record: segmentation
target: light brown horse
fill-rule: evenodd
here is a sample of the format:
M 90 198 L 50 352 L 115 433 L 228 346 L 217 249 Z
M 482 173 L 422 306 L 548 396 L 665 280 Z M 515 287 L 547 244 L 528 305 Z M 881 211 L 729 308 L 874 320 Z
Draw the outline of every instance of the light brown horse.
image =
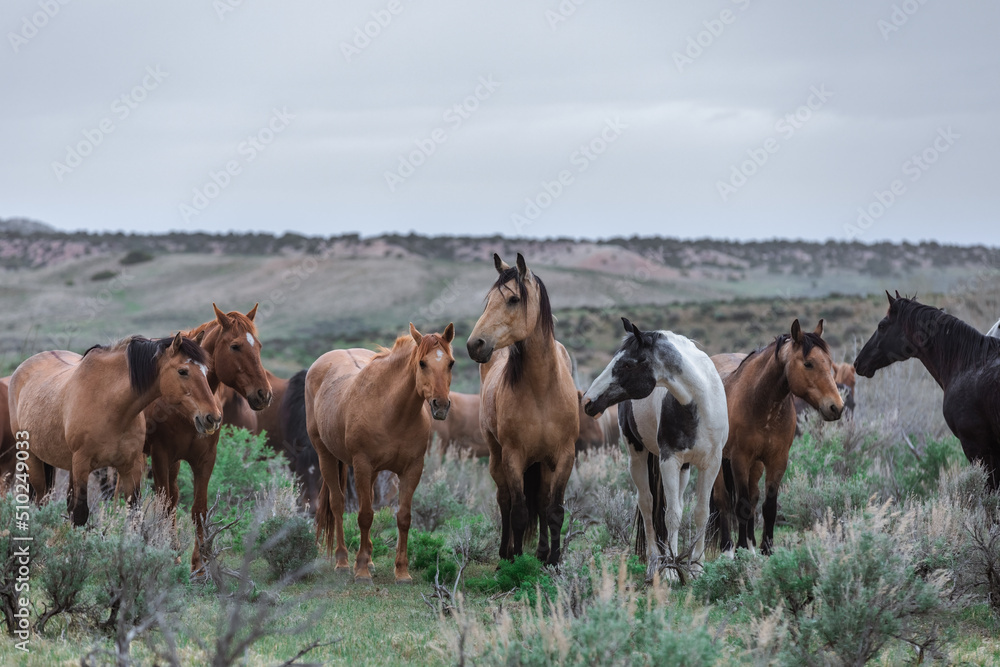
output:
M 410 323 L 410 334 L 398 337 L 392 348 L 377 353 L 363 349 L 335 350 L 324 354 L 312 364 L 306 376 L 305 391 L 306 419 L 309 437 L 318 455 L 323 482 L 316 514 L 317 538 L 325 541 L 328 554 L 335 554 L 337 571 L 349 568 L 343 525 L 347 465 L 353 465 L 359 502 L 358 523 L 362 534 L 354 571 L 355 581 L 372 581 L 370 528 L 373 520 L 372 487 L 378 471 L 389 470 L 399 475 L 399 505 L 396 513 L 398 536 L 394 571 L 396 583 L 409 583 L 407 544 L 412 498 L 422 473 L 432 419 L 445 420 L 450 406 L 449 392 L 454 362 L 450 344 L 454 337 L 454 325 L 450 323 L 442 334 L 422 334 Z
M 145 409 L 147 428 L 145 450 L 151 459 L 156 492 L 166 494 L 171 512 L 175 511 L 179 498 L 177 479 L 181 461 L 186 461 L 192 469 L 194 494 L 191 512 L 196 530 L 196 540 L 192 555 L 192 573 L 198 573 L 202 568 L 200 548 L 204 532 L 204 517 L 208 509 L 208 484 L 215 463 L 219 433 L 203 434 L 192 428 L 190 423 L 169 404 L 158 400 Z M 245 315 L 236 311 L 224 313 L 213 304 L 215 318 L 186 333 L 188 337 L 201 336 L 207 360 L 207 380 L 213 393 L 222 384 L 229 385 L 246 398 L 252 410 L 261 410 L 271 402 L 271 388 L 261 365 L 260 354 L 261 346 L 254 323 L 257 305 Z
M 134 336 L 107 347 L 93 346 L 83 356 L 67 351 L 47 351 L 33 356 L 19 366 L 10 379 L 9 402 L 12 430 L 29 432 L 28 474 L 36 499 L 40 502 L 48 490 L 47 468 L 54 467 L 70 471 L 69 506 L 74 525 L 83 525 L 88 519 L 87 487 L 89 474 L 95 469 L 110 466 L 118 471 L 117 492 L 134 501 L 144 470 L 143 443 L 147 429 L 143 410 L 155 400 L 164 404 L 193 431 L 204 435 L 216 432 L 222 417 L 208 383 L 205 352 L 196 341 L 179 335 L 154 341 Z
M 773 545 L 773 532 L 777 511 L 778 490 L 785 471 L 796 425 L 792 396 L 799 396 L 819 411 L 826 421 L 840 419 L 844 403 L 835 383 L 829 349 L 822 337 L 823 319 L 812 333 L 803 332 L 797 318 L 792 324 L 790 334 L 779 335 L 771 344 L 739 359 L 741 355 L 723 354 L 712 357 L 726 390 L 730 429 L 723 453 L 722 469 L 716 479 L 713 500 L 718 510 L 721 548 L 726 552 L 732 548 L 730 529 L 734 509 L 739 527 L 738 546 L 744 548 L 756 543 L 753 524 L 759 495 L 759 479 L 766 472 L 766 496 L 763 507 L 764 526 L 761 547 L 763 553 L 770 553 Z
M 441 443 L 442 450 L 447 451 L 449 447 L 454 446 L 461 450 L 470 452 L 473 457 L 489 457 L 489 449 L 483 436 L 480 426 L 480 394 L 468 394 L 456 392 L 450 392 L 451 407 L 445 420 L 432 422 L 432 436 L 437 435 Z
M 10 425 L 10 415 L 8 403 L 8 390 L 10 377 L 0 378 L 0 495 L 5 495 L 15 469 L 15 440 Z
M 490 473 L 497 485 L 497 498 L 502 520 L 500 558 L 511 559 L 522 553 L 525 531 L 538 520 L 540 527 L 536 556 L 548 565 L 560 562 L 560 539 L 564 516 L 563 495 L 575 461 L 575 442 L 578 438 L 580 401 L 572 376 L 572 363 L 566 350 L 554 337 L 552 312 L 544 283 L 529 270 L 520 252 L 514 269 L 493 254 L 498 278 L 487 294 L 485 308 L 468 339 L 467 348 L 471 358 L 481 364 L 481 426 L 490 450 Z M 503 349 L 503 354 L 493 357 L 494 351 Z

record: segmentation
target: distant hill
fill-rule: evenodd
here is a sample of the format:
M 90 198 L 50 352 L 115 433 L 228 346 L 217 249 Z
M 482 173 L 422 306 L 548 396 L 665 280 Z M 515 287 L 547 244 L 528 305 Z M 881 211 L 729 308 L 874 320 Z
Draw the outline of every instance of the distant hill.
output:
M 636 237 L 589 241 L 405 235 L 309 237 L 296 234 L 142 234 L 62 232 L 32 221 L 4 221 L 0 241 L 0 364 L 8 367 L 30 354 L 45 349 L 81 349 L 132 333 L 163 336 L 209 319 L 213 301 L 225 310 L 249 308 L 260 302 L 259 323 L 267 362 L 286 374 L 335 346 L 387 344 L 412 321 L 421 329 L 440 330 L 451 320 L 456 323 L 460 345 L 481 311 L 483 295 L 496 276 L 491 257 L 495 251 L 510 262 L 520 251 L 547 285 L 558 320 L 556 333 L 578 351 L 584 373 L 601 364 L 619 336 L 619 315 L 629 314 L 645 327 L 667 327 L 700 340 L 709 351 L 745 349 L 765 341 L 787 327 L 792 317 L 828 318 L 828 332 L 848 351 L 878 320 L 878 298 L 867 298 L 890 289 L 986 304 L 969 316 L 990 326 L 1000 314 L 994 306 L 1000 249 L 981 246 L 910 245 L 788 241 L 740 242 Z M 475 368 L 462 352 L 457 370 L 467 391 L 475 382 Z M 985 290 L 993 301 L 964 297 Z
M 24 235 L 58 233 L 56 229 L 48 224 L 24 218 L 10 218 L 8 219 L 0 219 L 0 233 L 15 233 Z

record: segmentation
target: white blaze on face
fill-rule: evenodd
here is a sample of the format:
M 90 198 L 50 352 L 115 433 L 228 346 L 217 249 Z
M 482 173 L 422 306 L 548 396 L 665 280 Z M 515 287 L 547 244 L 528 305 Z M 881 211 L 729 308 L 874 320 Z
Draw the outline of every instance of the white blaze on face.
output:
M 621 356 L 623 356 L 619 351 L 604 370 L 593 382 L 587 391 L 584 396 L 584 400 L 595 401 L 607 391 L 613 380 L 613 369 Z
M 207 377 L 207 368 L 204 364 L 195 362 L 191 359 L 189 357 L 186 361 L 186 363 L 195 365 L 199 367 L 203 374 Z
M 254 339 L 251 333 L 247 332 L 246 337 L 250 346 L 254 347 L 255 343 Z
M 444 356 L 444 354 L 442 350 L 438 349 L 436 352 L 436 357 L 438 361 L 442 360 Z

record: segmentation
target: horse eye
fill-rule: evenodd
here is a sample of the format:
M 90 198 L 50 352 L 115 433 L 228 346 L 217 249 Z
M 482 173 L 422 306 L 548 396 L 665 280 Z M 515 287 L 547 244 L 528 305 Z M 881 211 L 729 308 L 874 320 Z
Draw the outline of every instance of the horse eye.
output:
M 189 375 L 189 371 L 185 368 L 181 368 L 179 369 L 178 370 L 178 374 L 181 376 L 185 377 Z
M 232 351 L 237 352 L 242 348 L 239 344 L 233 344 L 229 347 Z
M 804 363 L 804 367 L 807 369 L 811 369 L 815 366 L 814 365 L 811 361 L 807 361 Z
M 420 368 L 425 369 L 426 367 L 426 362 L 422 360 L 420 360 L 419 364 Z
M 514 305 L 520 302 L 520 297 L 516 296 L 511 296 L 507 301 L 508 305 Z
M 451 369 L 452 369 L 455 363 L 455 362 L 453 359 L 449 364 L 448 368 Z

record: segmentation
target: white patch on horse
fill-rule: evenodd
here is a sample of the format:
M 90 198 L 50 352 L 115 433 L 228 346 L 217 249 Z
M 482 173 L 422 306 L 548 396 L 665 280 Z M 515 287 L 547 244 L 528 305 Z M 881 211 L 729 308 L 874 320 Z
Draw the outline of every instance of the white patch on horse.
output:
M 613 370 L 618 360 L 622 356 L 623 352 L 618 352 L 604 370 L 593 382 L 587 391 L 584 396 L 584 402 L 589 401 L 591 402 L 595 401 L 607 391 L 613 380 Z
M 436 352 L 436 357 L 438 361 L 442 360 L 444 356 L 444 354 L 442 350 L 438 349 Z
M 200 368 L 204 376 L 207 378 L 207 366 L 201 363 L 197 363 L 196 365 Z
M 251 347 L 254 347 L 255 343 L 254 339 L 251 333 L 247 332 L 246 335 L 247 340 Z

